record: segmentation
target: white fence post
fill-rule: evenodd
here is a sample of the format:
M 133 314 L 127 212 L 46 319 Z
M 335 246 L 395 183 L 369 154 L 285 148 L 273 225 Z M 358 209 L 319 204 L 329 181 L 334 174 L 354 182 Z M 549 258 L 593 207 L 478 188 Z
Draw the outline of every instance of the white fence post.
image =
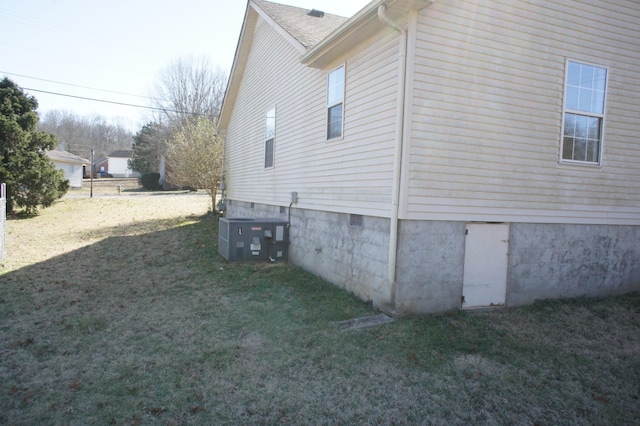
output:
M 6 184 L 1 182 L 0 187 L 0 263 L 6 259 L 6 197 Z

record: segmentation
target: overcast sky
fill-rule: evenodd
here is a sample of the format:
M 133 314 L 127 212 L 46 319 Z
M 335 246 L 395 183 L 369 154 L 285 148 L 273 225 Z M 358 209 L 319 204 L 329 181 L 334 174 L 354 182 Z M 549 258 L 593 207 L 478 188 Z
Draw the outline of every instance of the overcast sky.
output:
M 52 110 L 65 110 L 81 116 L 98 114 L 113 122 L 117 120 L 135 132 L 152 113 L 145 109 L 42 93 L 42 91 L 129 104 L 148 106 L 152 88 L 159 71 L 173 60 L 190 55 L 209 57 L 213 63 L 228 71 L 231 67 L 247 3 L 243 0 L 96 0 L 87 1 L 66 0 L 0 0 L 0 77 L 8 77 L 38 99 L 40 115 Z M 342 16 L 351 17 L 371 0 L 278 0 L 277 2 L 309 9 L 313 8 Z

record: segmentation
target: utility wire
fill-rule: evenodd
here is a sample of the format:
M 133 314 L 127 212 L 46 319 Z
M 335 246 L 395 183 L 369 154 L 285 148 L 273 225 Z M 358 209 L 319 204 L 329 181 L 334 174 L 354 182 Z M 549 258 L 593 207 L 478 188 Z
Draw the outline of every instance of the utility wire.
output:
M 152 107 L 119 102 L 86 97 L 72 95 L 41 90 L 22 87 L 22 89 L 31 91 L 36 92 L 79 99 L 92 101 L 113 104 L 132 107 L 168 112 L 183 114 L 195 115 L 202 116 L 207 116 L 207 114 L 188 112 L 156 107 Z
M 92 87 L 79 85 L 52 80 L 34 77 L 20 74 L 3 71 L 0 71 L 0 74 L 4 74 L 37 80 L 47 82 L 63 85 L 87 89 L 104 92 L 123 95 L 140 98 L 152 100 L 159 100 L 152 97 L 137 95 L 132 94 L 128 93 L 96 88 Z
M 131 51 L 135 51 L 155 56 L 166 55 L 169 51 L 161 49 L 154 45 L 150 44 L 141 44 L 134 41 L 116 37 L 110 34 L 94 32 L 75 26 L 66 25 L 58 21 L 51 21 L 37 17 L 33 17 L 16 11 L 0 7 L 0 12 L 6 15 L 12 20 L 29 25 L 47 32 L 65 33 L 75 37 L 79 36 L 84 38 L 88 37 L 100 42 L 108 42 L 115 45 L 124 46 Z

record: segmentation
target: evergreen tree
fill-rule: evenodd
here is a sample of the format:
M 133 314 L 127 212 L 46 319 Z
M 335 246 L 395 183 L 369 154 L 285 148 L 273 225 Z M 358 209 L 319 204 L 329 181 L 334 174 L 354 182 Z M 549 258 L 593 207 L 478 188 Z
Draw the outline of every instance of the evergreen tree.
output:
M 33 96 L 26 95 L 16 84 L 6 77 L 0 83 L 0 181 L 7 184 L 7 212 L 12 213 L 15 205 L 25 208 L 25 214 L 32 215 L 37 213 L 37 206 L 48 207 L 65 194 L 69 187 L 69 183 L 46 155 L 46 151 L 54 149 L 57 144 L 56 138 L 48 133 L 37 131 L 38 117 L 36 113 L 37 101 Z
M 132 157 L 129 161 L 129 168 L 142 174 L 159 172 L 160 160 L 164 154 L 165 148 L 165 141 L 167 137 L 167 129 L 159 123 L 151 122 L 144 125 L 133 138 Z

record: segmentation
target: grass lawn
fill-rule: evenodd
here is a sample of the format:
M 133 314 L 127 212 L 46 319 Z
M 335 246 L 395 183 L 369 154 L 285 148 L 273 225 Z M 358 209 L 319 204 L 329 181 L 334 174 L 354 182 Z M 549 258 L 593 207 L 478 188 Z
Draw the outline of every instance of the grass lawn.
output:
M 390 323 L 357 330 L 338 327 L 337 322 L 380 313 L 335 287 L 289 264 L 227 263 L 217 255 L 217 220 L 207 214 L 209 196 L 196 194 L 141 195 L 133 190 L 119 196 L 67 197 L 33 219 L 13 219 L 8 222 L 7 258 L 0 272 L 0 424 L 19 425 L 50 424 L 80 425 L 93 424 L 298 424 L 355 425 L 428 424 L 619 425 L 640 423 L 640 296 L 545 301 L 526 308 L 455 313 L 399 319 Z

